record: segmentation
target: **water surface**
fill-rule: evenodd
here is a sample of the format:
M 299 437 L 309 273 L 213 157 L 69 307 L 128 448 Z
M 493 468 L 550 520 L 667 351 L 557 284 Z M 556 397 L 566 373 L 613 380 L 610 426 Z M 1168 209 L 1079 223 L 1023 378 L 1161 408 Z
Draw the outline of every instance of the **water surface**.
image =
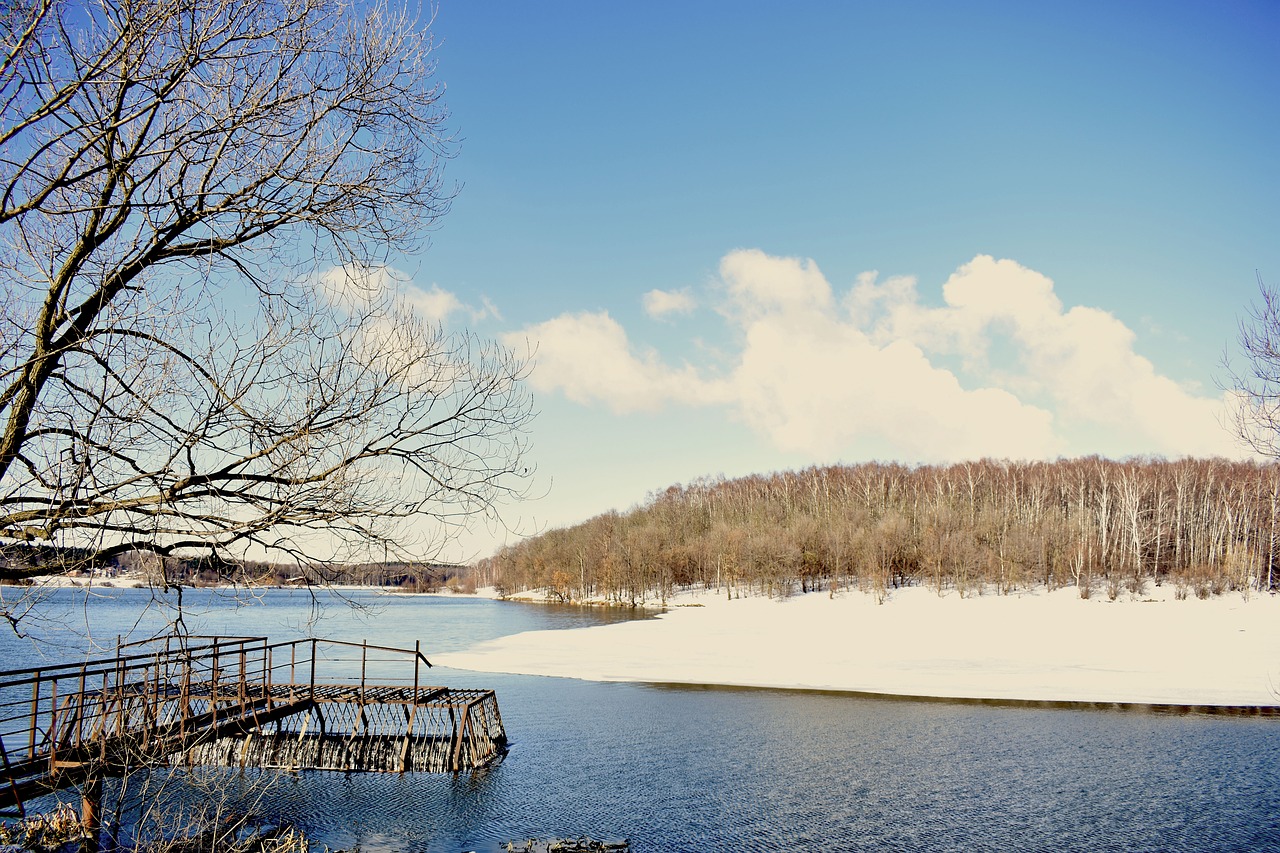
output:
M 1280 850 L 1280 720 L 902 701 L 829 694 L 595 683 L 566 679 L 473 673 L 436 667 L 429 676 L 447 686 L 495 688 L 513 747 L 503 764 L 469 776 L 304 774 L 283 780 L 261 807 L 296 822 L 329 847 L 359 846 L 362 851 L 464 851 L 527 836 L 629 836 L 636 851 L 913 850 Z M 186 592 L 191 630 L 263 634 L 279 639 L 310 633 L 409 646 L 420 639 L 428 656 L 518 631 L 581 626 L 617 616 L 615 612 L 448 598 L 355 596 L 363 611 L 332 603 L 315 620 L 307 593 L 271 591 L 253 606 L 235 607 L 213 592 Z M 95 638 L 113 637 L 138 620 L 164 622 L 160 611 L 147 612 L 147 594 L 128 590 L 89 600 L 70 590 L 55 597 L 69 620 L 88 617 Z M 7 635 L 0 643 L 6 666 L 37 653 Z M 62 638 L 64 651 L 75 643 L 52 623 L 45 639 Z

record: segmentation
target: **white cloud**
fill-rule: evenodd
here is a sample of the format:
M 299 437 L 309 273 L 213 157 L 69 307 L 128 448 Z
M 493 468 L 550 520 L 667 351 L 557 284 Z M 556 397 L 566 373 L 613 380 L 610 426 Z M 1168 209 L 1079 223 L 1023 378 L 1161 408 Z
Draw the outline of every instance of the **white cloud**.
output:
M 688 366 L 678 369 L 669 367 L 651 350 L 638 352 L 633 349 L 623 328 L 605 312 L 564 315 L 503 337 L 509 347 L 520 348 L 527 340 L 536 351 L 534 368 L 529 379 L 537 391 L 561 391 L 571 400 L 586 405 L 600 401 L 617 414 L 658 410 L 669 402 L 693 404 L 717 394 L 712 383 L 705 382 Z
M 405 299 L 423 319 L 433 323 L 443 323 L 454 313 L 462 309 L 463 305 L 456 295 L 433 284 L 429 290 L 413 286 L 405 288 Z
M 482 296 L 481 301 L 481 307 L 478 309 L 472 309 L 471 317 L 473 322 L 488 318 L 492 318 L 499 321 L 503 320 L 503 317 L 495 304 L 486 296 Z
M 727 254 L 720 264 L 720 314 L 735 342 L 724 370 L 713 364 L 669 366 L 658 353 L 632 344 L 624 328 L 606 314 L 564 315 L 523 331 L 540 348 L 533 383 L 541 390 L 557 390 L 578 403 L 602 402 L 618 413 L 657 410 L 667 405 L 724 406 L 780 449 L 822 461 L 863 458 L 871 447 L 906 461 L 940 461 L 979 457 L 1042 458 L 1065 454 L 1239 454 L 1229 434 L 1220 426 L 1226 398 L 1196 395 L 1164 375 L 1134 350 L 1135 334 L 1111 313 L 1086 306 L 1065 308 L 1049 278 L 1016 262 L 979 255 L 955 271 L 941 287 L 941 304 L 927 305 L 914 278 L 862 274 L 848 291 L 838 295 L 812 260 L 771 256 L 755 249 Z M 646 309 L 662 317 L 666 293 L 646 294 Z
M 720 265 L 720 274 L 732 303 L 731 313 L 735 313 L 740 321 L 766 317 L 786 318 L 793 322 L 817 316 L 830 310 L 832 295 L 830 286 L 814 261 L 770 256 L 758 250 L 737 250 L 723 258 Z
M 772 257 L 753 251 L 732 253 L 721 263 L 721 274 L 732 301 L 726 314 L 739 322 L 744 346 L 731 382 L 739 414 L 783 450 L 806 453 L 820 460 L 856 456 L 858 443 L 869 440 L 892 447 L 901 458 L 917 461 L 992 455 L 1020 458 L 1050 455 L 1058 450 L 1048 411 L 1024 404 L 1008 392 L 992 388 L 964 389 L 953 374 L 931 364 L 918 346 L 904 339 L 875 340 L 855 323 L 841 316 L 829 284 L 812 261 Z M 911 291 L 906 280 L 893 280 L 898 299 Z
M 690 315 L 696 306 L 696 300 L 687 290 L 673 291 L 664 291 L 656 288 L 644 294 L 643 301 L 644 310 L 653 319 L 664 319 L 675 314 Z
M 1053 455 L 1057 449 L 1048 412 L 1023 404 L 1006 391 L 988 388 L 965 390 L 952 373 L 932 366 L 919 348 L 903 340 L 879 347 L 854 327 L 832 323 L 804 330 L 769 319 L 748 327 L 741 361 L 731 380 L 737 409 L 747 423 L 769 436 L 780 450 L 807 454 L 820 461 L 856 457 L 859 442 L 869 440 L 892 447 L 897 457 L 915 462 L 993 456 L 1023 458 Z
M 1093 431 L 1095 446 L 1074 448 L 1077 452 L 1239 455 L 1240 450 L 1221 425 L 1227 398 L 1197 395 L 1157 372 L 1154 364 L 1134 351 L 1136 334 L 1112 314 L 1097 308 L 1078 306 L 1065 310 L 1050 278 L 1011 261 L 979 255 L 952 274 L 942 288 L 945 307 L 922 306 L 915 293 L 895 284 L 881 287 L 864 278 L 855 290 L 862 305 L 878 305 L 883 313 L 876 333 L 882 339 L 909 340 L 937 355 L 958 354 L 979 379 L 1045 402 L 1057 413 L 1059 432 L 1068 436 L 1077 428 Z M 1015 356 L 1000 363 L 989 363 L 990 348 L 997 342 L 1007 342 Z
M 413 309 L 423 319 L 434 324 L 445 324 L 454 314 L 465 313 L 472 323 L 491 317 L 502 318 L 488 297 L 482 297 L 480 308 L 462 302 L 455 294 L 433 283 L 428 289 L 414 283 L 409 275 L 393 267 L 383 265 L 368 268 L 349 265 L 344 267 L 333 267 L 319 276 L 320 287 L 327 301 L 335 305 L 349 307 L 366 305 L 385 294 L 393 294 Z

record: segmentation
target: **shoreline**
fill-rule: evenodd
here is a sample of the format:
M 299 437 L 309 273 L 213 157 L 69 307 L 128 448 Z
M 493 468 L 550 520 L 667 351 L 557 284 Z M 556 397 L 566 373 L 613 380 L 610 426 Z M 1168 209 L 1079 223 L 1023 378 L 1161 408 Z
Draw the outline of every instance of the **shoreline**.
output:
M 850 697 L 879 701 L 917 703 L 928 703 L 1013 708 L 1074 710 L 1179 716 L 1196 715 L 1243 717 L 1280 718 L 1280 704 L 1248 705 L 1226 705 L 1116 701 L 988 698 L 924 695 L 852 690 L 820 689 L 797 687 L 772 687 L 690 682 L 634 682 L 656 688 L 691 689 L 714 691 L 777 692 Z
M 917 587 L 897 590 L 883 606 L 863 592 L 811 593 L 782 600 L 744 598 L 727 601 L 723 594 L 682 593 L 668 600 L 668 608 L 652 618 L 577 629 L 527 632 L 482 643 L 465 651 L 437 656 L 437 664 L 465 670 L 655 684 L 821 691 L 888 697 L 1021 704 L 1143 708 L 1177 713 L 1214 710 L 1244 715 L 1280 715 L 1280 596 L 1260 595 L 1178 600 L 1167 584 L 1137 598 L 1083 600 L 1073 588 L 960 598 Z
M 920 586 L 894 590 L 885 603 L 856 590 L 802 594 L 780 599 L 750 596 L 728 600 L 725 591 L 681 591 L 663 601 L 655 598 L 636 605 L 643 618 L 589 627 L 528 632 L 481 643 L 463 651 L 433 657 L 438 664 L 462 670 L 690 687 L 812 691 L 898 699 L 1139 710 L 1161 713 L 1219 713 L 1246 716 L 1280 716 L 1280 596 L 1230 593 L 1205 599 L 1176 599 L 1174 587 L 1165 584 L 1138 596 L 1080 598 L 1075 588 L 1023 590 L 1010 595 L 941 595 Z M 331 589 L 404 596 L 479 598 L 552 605 L 540 590 L 504 596 L 487 587 L 472 593 L 409 593 L 378 586 L 343 585 Z M 69 583 L 60 578 L 50 586 L 147 586 L 143 583 Z M 571 602 L 571 606 L 605 606 L 603 602 Z M 291 587 L 235 587 L 253 591 Z

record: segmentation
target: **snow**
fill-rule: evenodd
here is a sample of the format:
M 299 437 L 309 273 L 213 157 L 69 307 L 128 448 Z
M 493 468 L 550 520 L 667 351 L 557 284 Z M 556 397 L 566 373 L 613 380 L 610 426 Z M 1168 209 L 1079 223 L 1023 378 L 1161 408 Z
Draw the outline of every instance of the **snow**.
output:
M 669 610 L 654 618 L 585 628 L 527 632 L 486 642 L 462 652 L 438 656 L 437 663 L 460 669 L 612 681 L 730 685 L 976 699 L 1227 706 L 1280 706 L 1280 596 L 1229 594 L 1208 599 L 1178 599 L 1166 585 L 1136 597 L 1081 599 L 1074 589 L 965 597 L 917 588 L 894 591 L 884 604 L 862 592 L 814 593 L 778 600 L 761 597 L 727 598 L 724 593 L 686 593 L 668 601 Z

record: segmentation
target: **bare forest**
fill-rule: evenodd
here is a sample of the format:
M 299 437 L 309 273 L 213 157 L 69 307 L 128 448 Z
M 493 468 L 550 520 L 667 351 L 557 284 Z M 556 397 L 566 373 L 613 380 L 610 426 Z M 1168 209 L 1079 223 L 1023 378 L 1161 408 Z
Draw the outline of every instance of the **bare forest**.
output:
M 1052 462 L 983 461 L 945 466 L 910 466 L 880 463 L 815 468 L 732 480 L 706 479 L 657 492 L 628 513 L 609 512 L 573 527 L 553 530 L 505 549 L 474 566 L 475 582 L 509 592 L 541 588 L 562 601 L 601 598 L 624 605 L 664 597 L 680 587 L 712 587 L 730 596 L 857 588 L 884 597 L 893 588 L 914 584 L 965 595 L 1006 594 L 1034 587 L 1075 587 L 1081 597 L 1142 596 L 1152 585 L 1173 584 L 1178 597 L 1271 591 L 1280 583 L 1277 548 L 1280 465 L 1215 459 L 1132 459 L 1121 461 L 1090 457 Z

